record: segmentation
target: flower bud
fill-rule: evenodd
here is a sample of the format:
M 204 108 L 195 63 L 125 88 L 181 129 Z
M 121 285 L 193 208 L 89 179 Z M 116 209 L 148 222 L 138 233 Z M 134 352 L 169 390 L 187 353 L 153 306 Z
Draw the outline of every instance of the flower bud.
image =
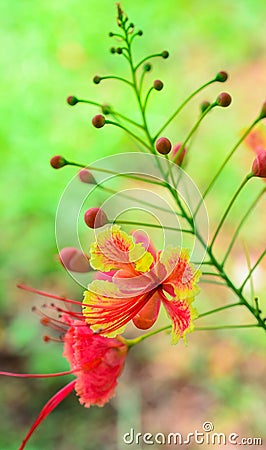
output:
M 99 84 L 101 81 L 101 77 L 99 75 L 95 75 L 93 79 L 93 81 L 95 84 Z
M 105 117 L 103 115 L 99 114 L 95 116 L 94 116 L 92 120 L 92 123 L 95 128 L 102 128 L 105 124 Z
M 107 104 L 103 104 L 102 107 L 102 113 L 105 115 L 107 115 L 111 113 L 112 111 L 112 110 L 111 106 Z
M 179 151 L 182 145 L 182 143 L 177 143 L 173 148 L 172 153 L 175 164 L 176 164 L 179 166 L 181 166 L 187 151 L 188 150 L 184 147 L 179 153 Z M 177 157 L 176 159 L 176 155 L 178 155 Z
M 97 184 L 97 182 L 92 174 L 88 169 L 84 168 L 85 169 L 81 169 L 78 173 L 78 176 L 81 182 L 89 184 Z
M 210 103 L 209 101 L 203 101 L 200 106 L 201 112 L 204 113 L 207 109 L 208 107 L 209 109 Z
M 63 157 L 59 155 L 54 155 L 50 160 L 50 165 L 55 169 L 59 169 L 63 167 L 68 164 L 67 160 Z
M 59 253 L 59 260 L 64 267 L 68 270 L 75 272 L 84 273 L 89 272 L 91 268 L 89 262 L 88 257 L 80 250 L 76 248 L 72 247 L 67 247 L 62 249 Z
M 144 63 L 143 69 L 145 72 L 149 72 L 151 70 L 152 66 L 150 63 L 146 63 L 145 65 Z
M 108 219 L 104 211 L 100 208 L 90 208 L 90 209 L 86 211 L 84 216 L 84 220 L 86 224 L 89 228 L 98 228 L 103 226 L 108 223 Z
M 118 54 L 122 54 L 122 52 L 123 52 L 121 47 L 118 47 L 116 50 L 117 55 Z
M 252 167 L 252 171 L 254 175 L 255 176 L 263 178 L 266 178 L 266 150 L 261 150 L 257 155 L 253 163 Z
M 165 51 L 162 52 L 161 55 L 164 59 L 167 59 L 169 56 L 169 52 L 165 50 Z
M 111 53 L 114 54 L 116 53 L 116 48 L 115 47 L 111 47 L 110 50 Z
M 162 87 L 164 86 L 162 81 L 160 80 L 155 80 L 153 84 L 154 89 L 158 91 L 160 91 L 164 88 Z
M 67 99 L 67 103 L 72 106 L 76 105 L 79 101 L 75 96 L 69 96 Z
M 160 137 L 156 142 L 156 148 L 159 153 L 165 155 L 169 153 L 171 151 L 172 145 L 169 139 L 164 137 Z
M 113 32 L 109 32 L 108 36 L 109 34 L 109 37 L 113 37 L 114 35 L 114 33 Z
M 141 30 L 139 30 L 137 34 L 140 36 L 144 35 L 143 34 L 143 31 Z
M 218 106 L 225 107 L 229 106 L 231 103 L 232 99 L 229 93 L 223 92 L 217 97 L 216 102 Z
M 228 79 L 228 75 L 227 72 L 223 71 L 219 71 L 221 72 L 218 72 L 215 78 L 216 81 L 220 82 L 224 82 Z
M 265 101 L 262 106 L 262 107 L 259 117 L 261 119 L 266 118 L 266 101 Z

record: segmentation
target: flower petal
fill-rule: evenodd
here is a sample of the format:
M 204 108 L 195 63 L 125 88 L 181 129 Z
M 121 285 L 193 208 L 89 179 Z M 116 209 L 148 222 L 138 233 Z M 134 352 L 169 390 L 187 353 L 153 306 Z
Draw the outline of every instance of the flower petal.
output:
M 161 297 L 158 292 L 155 292 L 148 302 L 146 304 L 133 319 L 133 322 L 136 327 L 140 329 L 148 329 L 153 326 L 153 325 L 156 321 L 159 313 L 161 301 Z
M 121 230 L 119 226 L 115 225 L 97 234 L 97 241 L 93 243 L 90 250 L 91 256 L 90 263 L 93 268 L 100 271 L 107 272 L 113 269 L 127 268 L 132 263 L 134 263 L 135 270 L 143 272 L 147 271 L 153 262 L 153 258 L 151 254 L 145 250 L 145 249 L 142 243 L 135 244 L 134 239 L 125 232 Z
M 191 306 L 192 299 L 183 300 L 175 299 L 169 301 L 164 297 L 163 303 L 168 314 L 173 323 L 172 331 L 171 336 L 171 343 L 176 344 L 181 338 L 185 338 L 187 333 L 193 331 L 194 327 L 193 321 L 198 315 L 196 309 Z
M 167 273 L 167 278 L 163 282 L 163 289 L 172 296 L 176 296 L 180 299 L 184 299 L 194 297 L 199 291 L 197 284 L 196 284 L 201 274 L 199 270 L 195 271 L 193 265 L 189 261 L 189 254 L 187 250 L 183 249 L 181 250 L 177 248 L 168 247 L 161 255 L 160 260 L 161 264 L 163 265 Z

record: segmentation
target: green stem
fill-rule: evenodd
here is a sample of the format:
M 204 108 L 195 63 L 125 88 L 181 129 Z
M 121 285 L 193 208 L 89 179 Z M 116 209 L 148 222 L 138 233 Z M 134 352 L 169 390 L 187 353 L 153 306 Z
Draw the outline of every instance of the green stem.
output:
M 131 86 L 132 87 L 133 87 L 132 83 L 128 80 L 122 77 L 117 76 L 113 75 L 115 76 L 101 76 L 101 80 L 108 79 L 113 79 L 124 82 L 125 83 Z
M 147 104 L 149 97 L 151 93 L 154 89 L 153 85 L 149 90 L 145 98 L 143 106 L 143 110 L 146 111 Z
M 249 279 L 256 268 L 264 257 L 266 253 L 266 250 L 264 250 L 260 256 L 257 261 L 254 265 L 245 279 L 241 285 L 239 289 L 240 291 L 241 292 L 242 292 L 245 285 Z
M 240 304 L 241 303 L 237 302 L 235 303 L 234 303 L 220 307 L 216 308 L 217 309 L 210 310 L 204 313 L 200 314 L 197 318 L 198 319 L 204 317 L 208 315 L 215 314 L 213 313 L 219 312 L 224 310 L 229 309 L 236 306 L 240 306 Z
M 235 231 L 233 236 L 229 244 L 226 252 L 221 264 L 223 267 L 228 257 L 237 238 L 242 227 L 247 219 L 249 215 L 256 205 L 262 196 L 266 191 L 266 188 L 263 188 L 263 189 L 255 200 L 251 205 L 247 212 L 246 212 L 244 216 L 241 220 L 238 226 Z
M 212 240 L 210 245 L 210 249 L 212 249 L 213 246 L 215 241 L 224 222 L 234 203 L 239 194 L 243 188 L 246 184 L 254 175 L 255 174 L 251 173 L 246 176 L 241 184 L 233 196 L 221 219 L 215 232 Z
M 203 112 L 198 120 L 192 128 L 188 134 L 186 138 L 179 149 L 174 159 L 173 158 L 173 163 L 175 163 L 191 137 L 196 131 L 204 118 L 217 104 L 218 103 L 214 102 Z
M 217 172 L 211 181 L 204 193 L 202 197 L 203 197 L 204 200 L 206 196 L 216 181 L 223 169 L 227 163 L 231 158 L 239 146 L 250 132 L 255 125 L 259 122 L 260 118 L 256 118 L 254 121 L 241 137 L 237 142 L 229 153 Z
M 106 119 L 105 124 L 110 124 L 118 127 L 122 129 L 130 135 L 139 142 L 145 147 L 149 150 L 150 150 L 150 148 L 148 144 L 138 136 L 130 130 L 123 125 L 119 123 L 108 120 L 107 121 Z
M 116 220 L 115 222 L 116 224 L 129 225 L 143 226 L 148 227 L 160 229 L 165 229 L 175 231 L 180 231 L 186 233 L 193 234 L 192 230 L 178 229 L 175 227 L 173 227 L 158 225 L 150 223 L 139 222 L 131 221 Z
M 254 328 L 258 327 L 258 324 L 244 324 L 242 325 L 227 325 L 215 326 L 197 327 L 194 328 L 194 331 L 208 331 L 226 329 L 233 329 L 250 328 Z
M 135 71 L 145 62 L 153 58 L 157 57 L 161 57 L 162 55 L 162 53 L 155 53 L 157 54 L 153 54 L 148 56 L 144 58 L 134 67 L 134 71 Z
M 187 104 L 190 100 L 205 88 L 218 80 L 214 79 L 212 79 L 204 84 L 189 95 L 182 103 L 174 112 L 169 118 L 163 125 L 159 130 L 154 138 L 154 140 L 156 140 L 162 132 L 171 122 L 178 114 Z
M 130 339 L 126 340 L 126 342 L 129 348 L 130 348 L 139 343 L 152 336 L 164 331 L 170 330 L 172 327 L 172 325 L 168 325 L 166 326 L 151 332 L 145 334 L 133 339 Z

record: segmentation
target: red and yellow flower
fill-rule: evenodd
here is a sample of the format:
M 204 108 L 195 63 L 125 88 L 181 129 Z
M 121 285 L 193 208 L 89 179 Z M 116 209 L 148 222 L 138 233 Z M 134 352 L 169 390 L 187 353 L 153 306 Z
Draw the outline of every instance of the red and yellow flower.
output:
M 92 244 L 90 251 L 90 265 L 105 275 L 97 275 L 98 279 L 92 282 L 85 293 L 83 304 L 83 314 L 86 321 L 94 331 L 109 337 L 114 336 L 123 332 L 127 323 L 132 319 L 136 327 L 143 329 L 148 329 L 154 324 L 158 316 L 161 304 L 163 304 L 173 324 L 172 331 L 172 343 L 176 343 L 181 338 L 193 330 L 193 319 L 197 318 L 197 313 L 192 304 L 195 296 L 199 290 L 197 284 L 200 274 L 189 261 L 188 250 L 168 247 L 163 251 L 156 251 L 152 244 L 145 243 L 146 237 L 142 232 L 134 233 L 134 238 L 121 230 L 119 226 L 114 225 L 98 233 L 96 242 Z

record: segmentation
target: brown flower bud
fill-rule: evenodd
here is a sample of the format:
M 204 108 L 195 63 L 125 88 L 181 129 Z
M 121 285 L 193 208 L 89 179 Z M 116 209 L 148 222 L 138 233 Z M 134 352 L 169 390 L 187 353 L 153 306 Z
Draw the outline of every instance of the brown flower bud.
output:
M 257 155 L 253 163 L 252 167 L 252 171 L 254 175 L 255 176 L 263 178 L 266 178 L 266 150 L 261 150 Z
M 105 117 L 103 115 L 99 114 L 95 116 L 94 116 L 92 120 L 92 123 L 95 128 L 102 128 L 105 124 Z
M 219 71 L 221 72 L 218 72 L 215 78 L 216 81 L 220 82 L 224 82 L 228 79 L 228 75 L 227 72 L 223 71 Z
M 79 169 L 78 176 L 81 182 L 89 184 L 97 184 L 97 182 L 92 174 L 88 169 L 85 168 L 80 170 Z
M 157 151 L 161 154 L 165 155 L 167 154 L 171 151 L 172 145 L 169 139 L 164 137 L 160 137 L 156 142 L 156 146 L 155 144 Z
M 164 88 L 162 87 L 164 86 L 162 81 L 160 80 L 155 80 L 153 84 L 154 89 L 158 91 L 160 91 Z
M 218 106 L 224 107 L 228 107 L 231 103 L 232 99 L 229 93 L 223 92 L 217 97 L 216 102 Z
M 59 169 L 63 167 L 68 164 L 67 160 L 63 157 L 60 155 L 54 155 L 50 160 L 50 165 L 55 169 Z
M 75 96 L 69 96 L 67 99 L 67 103 L 72 106 L 76 105 L 79 101 Z

